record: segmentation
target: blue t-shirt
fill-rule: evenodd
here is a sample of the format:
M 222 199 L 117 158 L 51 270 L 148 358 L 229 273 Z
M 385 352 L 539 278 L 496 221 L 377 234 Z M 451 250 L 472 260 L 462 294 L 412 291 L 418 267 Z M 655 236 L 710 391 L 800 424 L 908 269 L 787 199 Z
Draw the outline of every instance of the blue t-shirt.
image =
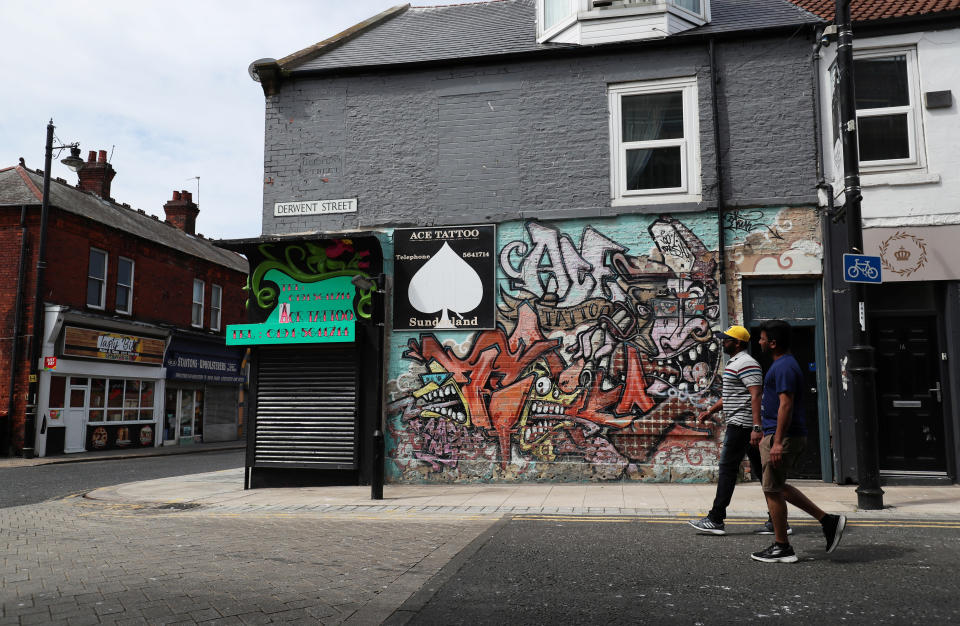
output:
M 801 368 L 793 355 L 788 353 L 773 362 L 765 376 L 762 397 L 762 427 L 765 435 L 770 435 L 776 433 L 778 412 L 780 403 L 779 393 L 793 392 L 793 416 L 786 436 L 803 436 L 807 435 L 803 397 L 804 378 Z

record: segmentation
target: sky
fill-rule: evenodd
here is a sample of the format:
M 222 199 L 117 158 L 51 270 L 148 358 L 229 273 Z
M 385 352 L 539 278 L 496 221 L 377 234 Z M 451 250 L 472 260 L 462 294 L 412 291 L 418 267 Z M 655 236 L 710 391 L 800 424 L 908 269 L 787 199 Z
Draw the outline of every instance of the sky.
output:
M 0 101 L 0 168 L 17 165 L 22 156 L 30 169 L 43 169 L 46 123 L 53 118 L 58 145 L 78 141 L 85 161 L 90 150 L 106 150 L 117 173 L 110 192 L 115 200 L 164 218 L 163 205 L 176 189 L 190 191 L 200 207 L 196 231 L 214 239 L 254 237 L 261 235 L 264 127 L 264 97 L 260 86 L 247 75 L 250 62 L 265 57 L 280 58 L 311 45 L 402 2 L 398 0 L 275 0 L 271 2 L 240 0 L 46 0 L 40 3 L 17 0 L 3 0 L 0 18 L 6 26 L 0 44 L 5 66 Z M 51 174 L 75 184 L 78 177 L 55 158 Z M 414 0 L 413 6 L 450 4 L 469 0 Z

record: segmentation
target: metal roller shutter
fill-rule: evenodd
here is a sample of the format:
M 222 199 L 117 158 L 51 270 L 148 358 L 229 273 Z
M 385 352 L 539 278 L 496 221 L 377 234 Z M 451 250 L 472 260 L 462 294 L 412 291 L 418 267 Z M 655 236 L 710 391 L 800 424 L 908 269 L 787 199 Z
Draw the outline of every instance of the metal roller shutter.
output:
M 262 350 L 259 355 L 256 396 L 255 467 L 300 467 L 324 469 L 356 469 L 356 407 L 357 369 L 353 347 L 346 349 L 334 348 L 286 350 Z

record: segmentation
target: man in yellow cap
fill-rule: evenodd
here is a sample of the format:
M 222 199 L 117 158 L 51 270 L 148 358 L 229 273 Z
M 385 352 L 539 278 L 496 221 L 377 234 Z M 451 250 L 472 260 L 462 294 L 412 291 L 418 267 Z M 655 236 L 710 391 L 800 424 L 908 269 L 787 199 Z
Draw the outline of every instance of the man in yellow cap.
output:
M 725 436 L 720 456 L 718 484 L 713 506 L 706 517 L 688 523 L 700 532 L 719 535 L 725 534 L 725 516 L 735 488 L 739 467 L 745 455 L 749 458 L 753 475 L 762 476 L 762 467 L 758 445 L 762 437 L 761 420 L 761 402 L 763 377 L 760 365 L 747 351 L 750 344 L 750 332 L 742 326 L 735 325 L 721 333 L 716 333 L 721 338 L 723 351 L 730 357 L 723 372 L 721 399 L 697 417 L 698 422 L 702 422 L 722 409 L 726 426 Z

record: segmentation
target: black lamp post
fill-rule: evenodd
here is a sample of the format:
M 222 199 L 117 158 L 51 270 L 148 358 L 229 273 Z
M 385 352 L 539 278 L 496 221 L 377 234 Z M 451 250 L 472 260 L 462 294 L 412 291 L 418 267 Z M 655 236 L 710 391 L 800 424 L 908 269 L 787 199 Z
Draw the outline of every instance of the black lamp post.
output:
M 883 509 L 883 491 L 880 487 L 874 350 L 869 344 L 866 328 L 864 288 L 861 283 L 850 283 L 852 311 L 850 328 L 853 342 L 847 353 L 847 370 L 850 375 L 857 445 L 858 507 L 867 510 Z M 853 38 L 849 0 L 837 0 L 835 22 L 838 32 L 837 66 L 840 113 L 840 132 L 843 149 L 844 191 L 844 206 L 847 230 L 847 245 L 850 252 L 863 254 L 863 240 L 861 214 L 861 195 L 854 74 L 853 69 Z
M 37 251 L 36 290 L 34 301 L 34 314 L 29 371 L 28 403 L 25 415 L 23 457 L 33 459 L 36 430 L 36 415 L 39 404 L 38 391 L 38 378 L 37 373 L 42 352 L 43 334 L 43 293 L 42 288 L 44 271 L 46 267 L 45 252 L 46 245 L 51 171 L 53 152 L 57 149 L 57 157 L 65 149 L 70 149 L 71 155 L 60 161 L 74 172 L 82 168 L 84 163 L 80 156 L 79 143 L 54 145 L 54 126 L 51 118 L 47 126 L 45 149 L 44 171 L 38 244 Z

